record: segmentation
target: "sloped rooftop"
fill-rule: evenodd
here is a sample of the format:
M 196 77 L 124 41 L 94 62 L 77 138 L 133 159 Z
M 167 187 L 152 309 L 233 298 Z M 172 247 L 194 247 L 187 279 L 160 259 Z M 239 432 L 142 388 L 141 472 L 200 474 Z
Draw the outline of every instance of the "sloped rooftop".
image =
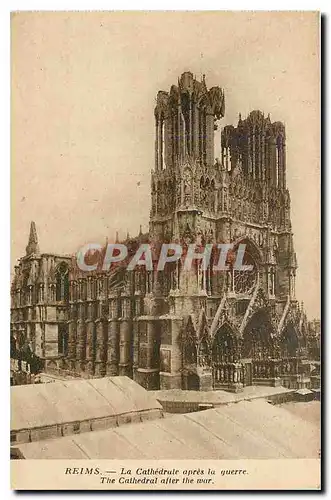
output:
M 70 422 L 87 420 L 119 415 L 132 412 L 139 412 L 154 409 L 162 410 L 162 407 L 155 397 L 128 377 L 114 377 L 83 380 L 67 380 L 50 383 L 11 387 L 11 431 L 17 431 L 23 429 L 27 429 L 43 427 Z
M 243 401 L 200 412 L 166 417 L 162 419 L 129 425 L 114 429 L 86 433 L 45 441 L 24 444 L 16 446 L 26 459 L 75 459 L 222 459 L 253 458 L 257 459 L 278 458 L 318 458 L 320 443 L 319 427 L 282 408 L 270 404 L 262 400 Z
M 224 390 L 203 391 L 199 391 L 175 389 L 150 391 L 161 403 L 170 401 L 180 403 L 185 402 L 189 403 L 212 404 L 215 406 L 237 402 L 244 400 L 251 400 L 259 398 L 267 398 L 279 395 L 287 395 L 296 391 L 293 389 L 288 389 L 282 386 L 275 387 L 263 386 L 248 386 L 243 388 L 243 391 L 238 393 L 231 393 Z

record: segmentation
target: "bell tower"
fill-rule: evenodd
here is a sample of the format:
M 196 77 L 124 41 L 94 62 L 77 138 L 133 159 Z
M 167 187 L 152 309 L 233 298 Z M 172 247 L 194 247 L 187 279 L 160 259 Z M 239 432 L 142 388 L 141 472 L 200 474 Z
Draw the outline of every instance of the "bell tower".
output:
M 155 167 L 152 172 L 151 181 L 152 202 L 150 224 L 150 236 L 158 241 L 164 241 L 169 238 L 176 239 L 182 239 L 187 227 L 191 228 L 197 214 L 203 209 L 201 201 L 201 178 L 208 172 L 215 172 L 214 143 L 214 133 L 217 128 L 217 121 L 223 117 L 225 109 L 224 92 L 220 87 L 207 88 L 204 75 L 201 81 L 197 80 L 191 72 L 185 72 L 179 77 L 177 85 L 172 85 L 170 92 L 158 91 L 155 110 Z M 207 187 L 215 190 L 215 182 Z M 213 182 L 208 177 L 208 182 Z M 179 214 L 185 214 L 184 218 Z M 205 186 L 203 181 L 203 191 Z
M 224 91 L 219 87 L 207 88 L 204 76 L 200 82 L 189 72 L 184 72 L 169 92 L 159 91 L 157 95 L 155 111 L 155 165 L 151 175 L 151 189 L 152 197 L 149 234 L 151 242 L 157 246 L 163 243 L 180 243 L 183 249 L 190 243 L 201 244 L 206 234 L 211 238 L 215 237 L 217 202 L 217 179 L 219 167 L 214 158 L 214 134 L 217 127 L 217 121 L 223 117 L 225 112 Z M 162 388 L 181 388 L 181 349 L 179 345 L 183 327 L 183 318 L 194 312 L 200 311 L 206 301 L 206 272 L 201 273 L 198 265 L 183 273 L 182 264 L 179 260 L 177 264 L 154 276 L 153 298 L 159 309 L 172 314 L 172 320 L 159 316 L 160 324 L 155 326 L 155 332 L 160 340 L 160 384 Z
M 159 91 L 157 95 L 157 102 L 155 110 L 155 171 L 159 172 L 168 168 L 174 168 L 182 161 L 189 157 L 204 165 L 214 165 L 214 137 L 215 121 L 224 116 L 224 91 L 218 87 L 213 87 L 209 90 L 207 89 L 204 76 L 201 82 L 196 80 L 191 72 L 186 72 L 181 75 L 177 85 L 173 85 L 169 92 Z

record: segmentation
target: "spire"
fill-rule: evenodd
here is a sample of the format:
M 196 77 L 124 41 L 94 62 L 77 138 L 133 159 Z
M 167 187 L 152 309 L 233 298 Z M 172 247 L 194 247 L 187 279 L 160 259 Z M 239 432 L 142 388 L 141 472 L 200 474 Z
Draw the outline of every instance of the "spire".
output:
M 139 235 L 140 237 L 143 233 L 142 232 L 142 225 L 140 225 Z
M 26 248 L 26 254 L 27 256 L 35 254 L 39 254 L 39 249 L 38 240 L 35 222 L 32 221 L 30 227 L 30 231 L 28 244 Z
M 115 243 L 119 243 L 119 234 L 117 230 L 116 232 Z

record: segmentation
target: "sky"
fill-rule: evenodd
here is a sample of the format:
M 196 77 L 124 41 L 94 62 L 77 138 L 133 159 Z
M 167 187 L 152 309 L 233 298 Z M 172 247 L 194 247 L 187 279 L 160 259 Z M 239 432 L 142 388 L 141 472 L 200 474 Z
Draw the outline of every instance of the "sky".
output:
M 205 73 L 207 86 L 221 86 L 225 92 L 225 116 L 219 125 L 237 124 L 239 111 L 244 119 L 253 108 L 271 115 L 271 120 L 285 122 L 287 138 L 287 182 L 291 195 L 292 224 L 299 268 L 297 272 L 297 299 L 304 301 L 309 319 L 320 316 L 320 154 L 319 38 L 318 15 L 314 13 L 246 12 L 92 12 L 12 13 L 11 33 L 11 266 L 25 253 L 31 220 L 35 220 L 41 252 L 74 253 L 85 243 L 111 241 L 118 229 L 120 236 L 139 234 L 139 224 L 147 232 L 150 206 L 150 172 L 154 165 L 154 109 L 157 90 L 169 90 L 184 71 L 190 71 L 199 79 Z

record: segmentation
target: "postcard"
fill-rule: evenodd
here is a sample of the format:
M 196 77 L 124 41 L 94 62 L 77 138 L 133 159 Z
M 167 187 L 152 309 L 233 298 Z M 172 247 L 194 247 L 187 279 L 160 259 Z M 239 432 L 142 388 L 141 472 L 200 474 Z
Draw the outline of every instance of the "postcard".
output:
M 320 349 L 320 16 L 318 12 L 168 11 L 84 11 L 69 12 L 23 11 L 11 13 L 11 292 L 10 351 L 11 419 L 11 487 L 16 490 L 320 490 L 320 423 L 321 362 Z

